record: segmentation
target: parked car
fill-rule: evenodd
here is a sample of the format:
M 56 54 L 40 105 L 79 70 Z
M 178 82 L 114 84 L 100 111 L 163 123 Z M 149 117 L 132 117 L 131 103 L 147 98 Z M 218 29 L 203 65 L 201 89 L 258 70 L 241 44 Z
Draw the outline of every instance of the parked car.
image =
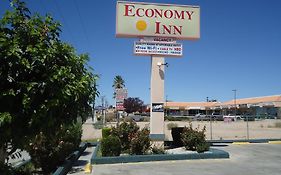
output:
M 130 114 L 128 115 L 133 121 L 137 122 L 142 121 L 144 120 L 144 116 L 142 116 L 138 114 Z
M 212 113 L 212 115 L 211 116 L 213 120 L 219 121 L 223 121 L 223 115 L 222 115 L 218 113 L 214 113 L 216 112 Z
M 240 119 L 242 119 L 240 115 L 237 115 L 229 114 L 225 116 L 223 116 L 223 120 L 227 120 L 228 119 L 232 121 L 242 120 Z
M 205 120 L 206 116 L 206 115 L 202 113 L 199 113 L 195 115 L 194 118 L 196 120 Z

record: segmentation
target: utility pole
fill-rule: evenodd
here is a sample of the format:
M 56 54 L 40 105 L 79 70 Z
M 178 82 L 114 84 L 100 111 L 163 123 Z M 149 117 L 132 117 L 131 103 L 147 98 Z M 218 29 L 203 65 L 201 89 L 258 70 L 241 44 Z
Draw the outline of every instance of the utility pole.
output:
M 210 140 L 212 140 L 212 115 L 209 115 L 210 123 Z M 208 117 L 208 106 L 206 106 L 206 117 Z M 209 97 L 206 97 L 206 101 L 208 104 L 209 100 Z
M 164 110 L 165 110 L 166 116 L 168 116 L 168 110 L 167 105 L 168 99 L 168 95 L 166 95 L 166 99 L 165 102 L 166 102 Z
M 103 125 L 105 125 L 105 96 L 101 96 L 102 105 L 102 109 L 103 121 Z
M 234 115 L 236 120 L 237 111 L 236 102 L 236 94 L 237 90 L 235 89 L 231 91 L 235 92 L 234 93 L 234 110 L 235 114 Z
M 93 109 L 92 114 L 92 122 L 94 122 L 95 124 L 96 120 L 95 109 L 95 100 L 94 98 L 93 104 L 93 108 L 92 111 Z

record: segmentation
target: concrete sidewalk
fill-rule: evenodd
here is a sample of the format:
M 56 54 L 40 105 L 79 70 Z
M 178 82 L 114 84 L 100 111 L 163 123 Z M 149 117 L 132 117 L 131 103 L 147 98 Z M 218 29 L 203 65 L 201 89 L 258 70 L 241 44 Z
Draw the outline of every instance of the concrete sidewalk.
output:
M 98 130 L 94 128 L 92 119 L 90 117 L 89 120 L 88 118 L 84 124 L 83 123 L 82 129 L 83 131 L 82 136 L 82 140 L 87 140 L 100 138 L 101 136 L 101 130 Z

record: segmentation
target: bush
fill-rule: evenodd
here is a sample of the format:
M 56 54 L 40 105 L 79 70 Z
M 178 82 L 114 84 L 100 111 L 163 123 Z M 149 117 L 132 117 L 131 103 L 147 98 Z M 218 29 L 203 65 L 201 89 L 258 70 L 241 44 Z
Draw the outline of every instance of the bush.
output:
M 111 128 L 103 128 L 102 131 L 102 138 L 107 138 L 111 133 Z
M 150 146 L 149 130 L 147 128 L 143 128 L 142 130 L 136 132 L 132 140 L 131 139 L 130 150 L 130 154 L 142 155 L 146 153 L 149 150 Z
M 203 143 L 198 144 L 196 148 L 196 151 L 199 153 L 201 153 L 209 150 L 210 144 L 206 142 L 201 142 Z
M 14 173 L 13 168 L 9 166 L 6 164 L 3 163 L 5 162 L 0 162 L 0 172 L 6 175 L 13 175 Z
M 82 124 L 72 124 L 70 125 L 61 125 L 60 128 L 53 130 L 48 133 L 44 132 L 41 132 L 35 136 L 31 141 L 30 139 L 30 144 L 25 148 L 29 153 L 31 157 L 32 162 L 36 168 L 41 167 L 43 172 L 46 174 L 50 173 L 55 170 L 58 166 L 62 164 L 68 155 L 70 154 L 78 148 L 81 141 L 82 131 Z
M 152 154 L 165 154 L 165 152 L 164 148 L 160 147 L 154 146 L 151 148 Z
M 168 123 L 167 125 L 167 129 L 170 130 L 173 128 L 179 127 L 178 126 L 178 124 L 176 123 Z
M 101 144 L 101 148 L 102 156 L 119 156 L 121 152 L 121 144 L 120 140 L 117 136 L 113 136 L 111 135 L 107 137 L 102 139 Z
M 23 167 L 17 168 L 12 167 L 7 165 L 7 164 L 0 163 L 0 171 L 1 175 L 28 175 L 32 174 L 32 173 L 29 168 L 22 168 L 26 166 L 24 165 Z
M 124 122 L 120 124 L 117 128 L 113 127 L 112 130 L 112 135 L 116 136 L 120 139 L 121 143 L 122 152 L 130 149 L 130 144 L 132 139 L 134 135 L 139 129 L 139 128 L 135 122 L 132 121 L 128 123 Z
M 192 150 L 193 151 L 197 150 L 201 151 L 204 150 L 204 151 L 209 149 L 209 146 L 206 145 L 205 134 L 206 129 L 205 125 L 201 131 L 199 131 L 199 127 L 198 127 L 194 129 L 192 128 L 192 124 L 190 123 L 189 127 L 185 127 L 183 130 L 183 132 L 181 135 L 181 139 L 185 148 L 188 150 Z M 199 145 L 199 149 L 198 147 Z

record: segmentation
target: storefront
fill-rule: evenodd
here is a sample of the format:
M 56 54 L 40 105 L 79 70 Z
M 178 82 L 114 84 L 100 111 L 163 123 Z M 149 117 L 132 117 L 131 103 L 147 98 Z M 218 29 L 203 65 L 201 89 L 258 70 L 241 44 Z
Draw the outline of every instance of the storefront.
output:
M 281 118 L 281 95 L 277 95 L 273 96 L 257 97 L 250 98 L 238 99 L 225 102 L 169 102 L 165 103 L 166 114 L 170 116 L 194 116 L 199 113 L 204 114 L 218 113 L 224 115 L 251 115 L 257 118 Z

